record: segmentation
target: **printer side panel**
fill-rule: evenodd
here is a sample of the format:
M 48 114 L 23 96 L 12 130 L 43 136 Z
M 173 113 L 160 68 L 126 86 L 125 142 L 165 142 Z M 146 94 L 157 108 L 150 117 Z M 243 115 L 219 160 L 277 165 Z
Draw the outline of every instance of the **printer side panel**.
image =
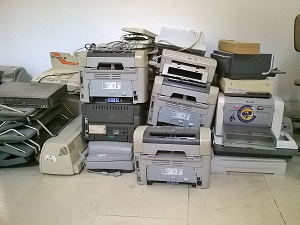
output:
M 147 177 L 146 170 L 146 166 L 141 163 L 141 155 L 144 151 L 143 146 L 143 139 L 144 133 L 146 129 L 149 126 L 140 126 L 136 128 L 133 135 L 133 147 L 134 155 L 135 167 L 137 178 L 137 183 L 146 185 L 147 183 Z

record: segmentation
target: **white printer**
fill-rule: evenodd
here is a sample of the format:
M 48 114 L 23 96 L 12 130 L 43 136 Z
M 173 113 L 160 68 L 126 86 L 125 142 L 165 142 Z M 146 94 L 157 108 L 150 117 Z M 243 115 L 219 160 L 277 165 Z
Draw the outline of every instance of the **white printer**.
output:
M 224 93 L 219 93 L 216 116 L 214 134 L 214 151 L 216 155 L 239 156 L 278 158 L 290 158 L 297 153 L 298 148 L 295 142 L 289 134 L 281 130 L 284 107 L 284 103 L 279 97 L 275 96 L 268 98 L 249 98 L 224 96 Z
M 80 173 L 83 168 L 83 160 L 81 160 L 81 155 L 87 147 L 87 143 L 81 139 L 81 133 L 82 129 L 81 122 L 81 116 L 78 116 L 65 127 L 56 137 L 52 137 L 45 142 L 42 148 L 40 156 L 40 171 L 47 174 L 70 175 Z
M 160 66 L 160 70 L 159 72 L 163 75 L 190 81 L 198 82 L 206 84 L 207 83 L 211 83 L 213 79 L 217 64 L 216 60 L 211 58 L 203 57 L 192 54 L 181 52 L 165 49 L 163 49 L 161 59 Z
M 193 127 L 211 127 L 211 125 L 218 96 L 219 88 L 208 85 L 203 85 L 195 83 L 191 84 L 182 80 L 174 79 L 170 77 L 156 76 L 155 79 L 151 97 L 148 118 L 148 124 L 155 125 L 171 125 Z
M 210 179 L 211 157 L 211 133 L 209 128 L 168 127 L 164 126 L 139 126 L 134 133 L 134 155 L 137 178 L 137 182 L 140 184 L 150 184 L 155 181 L 173 183 L 188 183 L 198 188 L 208 188 Z
M 148 98 L 148 59 L 146 50 L 127 51 L 117 52 L 109 52 L 98 50 L 91 50 L 87 52 L 86 57 L 80 57 L 79 68 L 80 66 L 81 86 L 81 92 L 80 97 L 81 101 L 86 102 L 127 103 L 132 103 L 134 104 L 147 102 Z

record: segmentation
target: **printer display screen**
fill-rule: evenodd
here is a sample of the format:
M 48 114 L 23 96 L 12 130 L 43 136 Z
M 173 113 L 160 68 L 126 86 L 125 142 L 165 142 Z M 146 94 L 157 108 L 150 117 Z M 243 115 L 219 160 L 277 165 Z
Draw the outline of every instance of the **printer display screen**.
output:
M 113 103 L 115 103 L 119 102 L 119 98 L 109 98 L 108 97 L 107 102 Z

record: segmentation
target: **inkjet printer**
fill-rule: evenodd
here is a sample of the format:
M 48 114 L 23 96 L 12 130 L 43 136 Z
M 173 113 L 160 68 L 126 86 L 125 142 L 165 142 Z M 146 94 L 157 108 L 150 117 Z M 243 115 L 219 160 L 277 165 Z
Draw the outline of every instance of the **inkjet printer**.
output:
M 145 122 L 145 118 L 146 112 L 142 104 L 123 104 L 101 103 L 85 103 L 81 105 L 82 117 L 82 136 L 84 140 L 95 141 L 113 141 L 132 142 L 133 135 L 134 129 Z
M 137 180 L 138 184 L 150 184 L 154 181 L 173 183 L 188 183 L 198 188 L 208 188 L 210 179 L 211 157 L 211 133 L 209 128 L 168 127 L 164 126 L 139 126 L 134 133 L 134 153 L 135 165 L 137 176 Z
M 224 93 L 219 93 L 214 132 L 214 151 L 216 155 L 241 156 L 256 157 L 279 158 L 290 158 L 297 153 L 298 148 L 295 142 L 289 134 L 280 130 L 281 129 L 284 107 L 284 103 L 279 97 L 275 96 L 268 98 L 248 98 L 224 96 Z
M 91 50 L 87 52 L 86 57 L 80 57 L 79 67 L 80 65 L 81 90 L 80 99 L 84 102 L 108 102 L 131 103 L 135 104 L 140 103 L 145 103 L 148 99 L 148 59 L 146 50 L 141 50 L 122 52 L 107 52 L 99 50 Z

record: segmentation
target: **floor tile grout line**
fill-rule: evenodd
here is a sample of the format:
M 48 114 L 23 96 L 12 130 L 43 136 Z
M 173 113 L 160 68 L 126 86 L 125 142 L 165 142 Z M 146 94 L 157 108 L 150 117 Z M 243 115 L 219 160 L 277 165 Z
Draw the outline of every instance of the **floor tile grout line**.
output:
M 189 205 L 190 201 L 189 203 L 190 197 L 190 186 L 188 186 L 188 197 L 187 210 L 187 223 L 185 224 L 189 225 Z
M 154 219 L 169 220 L 176 220 L 172 218 L 154 217 L 148 216 L 143 216 L 127 215 L 116 215 L 110 214 L 112 215 L 104 214 L 97 214 L 97 216 L 101 216 L 114 217 L 123 217 L 138 218 L 150 219 Z
M 265 178 L 265 176 L 263 176 L 263 177 L 268 188 L 270 193 L 271 193 L 274 203 L 275 203 L 278 210 L 285 225 L 286 225 L 286 222 L 282 214 L 281 210 L 280 210 L 278 205 L 270 188 Z

